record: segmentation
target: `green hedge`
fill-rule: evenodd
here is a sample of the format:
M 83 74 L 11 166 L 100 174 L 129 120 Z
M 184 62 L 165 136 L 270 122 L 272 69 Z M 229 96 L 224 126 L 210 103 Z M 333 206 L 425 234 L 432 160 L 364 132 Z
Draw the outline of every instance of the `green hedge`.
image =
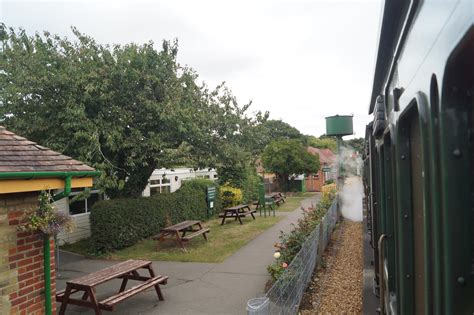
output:
M 206 197 L 206 186 L 215 184 L 210 180 L 194 180 L 184 183 L 180 189 L 170 194 L 161 194 L 150 197 L 142 197 L 134 199 L 117 199 L 102 201 L 93 206 L 90 217 L 92 237 L 92 243 L 96 252 L 104 252 L 134 245 L 140 240 L 156 234 L 165 226 L 187 220 L 208 220 L 208 211 Z M 221 208 L 221 201 L 218 193 L 214 209 L 209 210 L 209 216 L 214 217 Z

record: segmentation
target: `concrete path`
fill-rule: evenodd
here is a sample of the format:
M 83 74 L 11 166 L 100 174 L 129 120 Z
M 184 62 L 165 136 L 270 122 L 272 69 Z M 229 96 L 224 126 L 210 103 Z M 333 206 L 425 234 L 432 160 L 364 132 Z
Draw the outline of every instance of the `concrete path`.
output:
M 204 263 L 154 262 L 153 266 L 156 273 L 169 276 L 168 285 L 162 286 L 165 301 L 158 301 L 155 290 L 151 289 L 141 293 L 117 305 L 116 310 L 113 314 L 246 314 L 246 304 L 248 299 L 264 294 L 265 283 L 270 279 L 265 267 L 273 262 L 274 244 L 278 239 L 281 231 L 288 231 L 292 229 L 292 225 L 301 215 L 299 208 L 292 212 L 288 212 L 280 222 L 257 237 L 221 263 Z M 61 252 L 59 275 L 57 279 L 57 286 L 58 290 L 64 289 L 66 281 L 111 265 L 117 262 L 100 260 L 90 260 L 74 255 Z M 120 287 L 120 280 L 115 280 L 103 285 L 98 288 L 99 299 L 103 296 L 108 296 Z M 69 305 L 66 314 L 94 314 L 90 309 Z M 305 208 L 319 200 L 319 194 L 303 200 L 302 204 Z

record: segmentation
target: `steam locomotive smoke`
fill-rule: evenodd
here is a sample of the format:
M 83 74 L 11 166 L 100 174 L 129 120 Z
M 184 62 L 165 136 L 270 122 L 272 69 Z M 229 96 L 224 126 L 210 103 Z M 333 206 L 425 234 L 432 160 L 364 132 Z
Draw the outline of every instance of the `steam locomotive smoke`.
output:
M 362 161 L 360 157 L 351 148 L 343 147 L 342 146 L 340 158 L 345 170 L 345 175 L 348 176 L 342 189 L 339 194 L 342 201 L 342 205 L 341 212 L 344 217 L 352 221 L 359 222 L 363 221 L 362 202 L 363 188 L 361 179 L 359 176 L 361 171 Z
M 361 179 L 358 177 L 354 176 L 346 178 L 345 184 L 340 194 L 342 201 L 342 205 L 341 212 L 344 217 L 352 221 L 360 222 L 363 220 L 362 207 L 362 199 L 363 189 Z

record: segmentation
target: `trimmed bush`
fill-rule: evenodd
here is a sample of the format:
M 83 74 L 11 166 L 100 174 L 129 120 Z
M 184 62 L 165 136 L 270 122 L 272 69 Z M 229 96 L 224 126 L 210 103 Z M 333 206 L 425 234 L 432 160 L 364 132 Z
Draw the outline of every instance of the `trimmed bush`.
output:
M 206 198 L 206 188 L 210 185 L 216 185 L 210 180 L 193 180 L 183 183 L 182 187 L 174 193 L 168 194 L 161 194 L 150 197 L 143 197 L 132 199 L 116 199 L 98 202 L 92 207 L 90 218 L 91 223 L 92 243 L 95 251 L 99 253 L 131 246 L 135 244 L 140 240 L 156 234 L 164 227 L 173 224 L 186 220 L 206 220 L 219 212 L 222 203 L 217 193 L 214 209 L 208 209 Z

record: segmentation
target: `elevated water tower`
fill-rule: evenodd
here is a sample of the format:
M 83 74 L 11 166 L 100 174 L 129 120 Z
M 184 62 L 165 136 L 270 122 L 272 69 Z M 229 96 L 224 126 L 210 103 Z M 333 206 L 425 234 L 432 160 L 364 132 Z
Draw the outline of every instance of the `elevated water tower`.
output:
M 337 138 L 338 150 L 338 161 L 339 165 L 338 178 L 342 180 L 337 182 L 340 186 L 344 181 L 344 170 L 341 159 L 341 152 L 340 148 L 342 145 L 342 136 L 353 135 L 353 115 L 337 115 L 333 116 L 325 117 L 326 121 L 326 136 L 333 136 Z
M 353 133 L 353 115 L 337 115 L 333 116 L 325 117 L 326 121 L 326 136 L 334 136 L 341 140 L 343 136 L 352 135 Z

